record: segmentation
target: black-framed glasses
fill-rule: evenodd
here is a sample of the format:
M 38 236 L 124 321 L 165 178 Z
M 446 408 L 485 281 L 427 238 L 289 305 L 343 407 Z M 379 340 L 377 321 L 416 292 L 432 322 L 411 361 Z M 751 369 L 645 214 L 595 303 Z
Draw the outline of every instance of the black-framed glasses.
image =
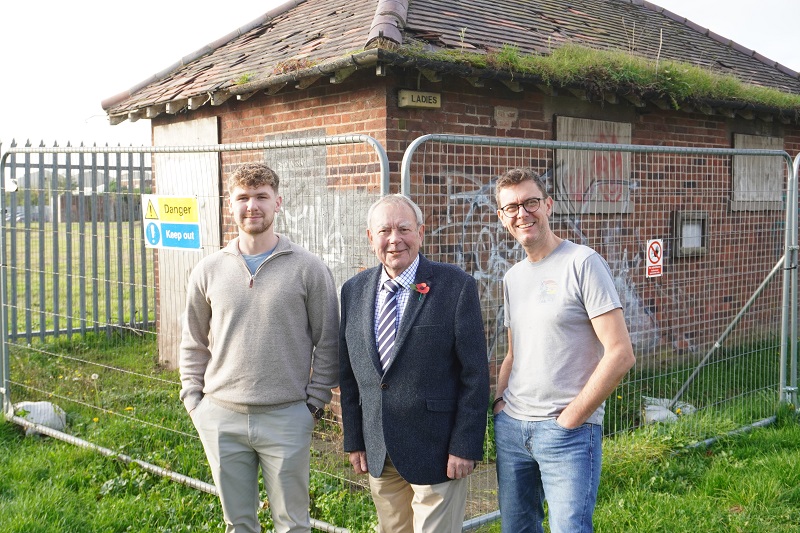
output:
M 532 214 L 538 210 L 541 204 L 541 202 L 544 198 L 533 197 L 527 199 L 521 203 L 510 203 L 500 208 L 500 211 L 509 218 L 517 216 L 520 208 L 523 208 L 527 213 Z

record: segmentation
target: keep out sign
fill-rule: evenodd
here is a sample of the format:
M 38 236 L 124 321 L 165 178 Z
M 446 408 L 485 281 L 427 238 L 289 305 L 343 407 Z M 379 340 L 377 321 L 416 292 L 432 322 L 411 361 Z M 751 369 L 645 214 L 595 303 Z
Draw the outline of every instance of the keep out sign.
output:
M 196 197 L 185 197 L 158 195 L 142 195 L 142 208 L 145 242 L 147 248 L 166 248 L 199 250 L 201 246 L 198 203 Z

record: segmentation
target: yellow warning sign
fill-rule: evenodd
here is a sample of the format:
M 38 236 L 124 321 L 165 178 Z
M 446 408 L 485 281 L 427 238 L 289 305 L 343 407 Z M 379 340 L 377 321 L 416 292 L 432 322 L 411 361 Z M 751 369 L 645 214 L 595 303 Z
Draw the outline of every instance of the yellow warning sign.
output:
M 141 206 L 141 212 L 143 220 L 145 243 L 146 248 L 163 248 L 189 250 L 202 250 L 201 230 L 199 219 L 199 203 L 197 197 L 184 197 L 164 195 L 142 195 Z
M 145 213 L 145 219 L 151 219 L 155 220 L 159 219 L 157 211 L 154 206 L 152 200 L 148 200 L 148 204 L 147 209 Z
M 161 221 L 199 222 L 196 198 L 174 197 L 167 197 L 163 196 L 159 198 L 159 213 Z

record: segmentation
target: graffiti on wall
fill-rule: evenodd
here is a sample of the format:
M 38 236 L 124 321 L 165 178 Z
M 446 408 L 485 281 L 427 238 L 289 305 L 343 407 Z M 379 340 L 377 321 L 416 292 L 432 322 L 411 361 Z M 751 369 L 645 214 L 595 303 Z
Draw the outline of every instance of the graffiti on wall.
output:
M 438 245 L 439 255 L 433 259 L 456 264 L 474 277 L 478 283 L 487 329 L 489 353 L 504 339 L 502 287 L 502 278 L 510 267 L 524 258 L 524 252 L 519 244 L 508 236 L 497 216 L 494 198 L 495 177 L 487 183 L 479 176 L 462 172 L 451 172 L 442 173 L 441 178 L 446 186 L 445 201 L 440 218 L 429 233 L 431 243 L 452 242 L 450 246 Z M 636 284 L 634 273 L 643 271 L 645 238 L 635 228 L 633 239 L 625 237 L 620 217 L 604 218 L 598 231 L 599 237 L 592 239 L 582 228 L 587 211 L 579 207 L 575 212 L 554 215 L 550 223 L 560 236 L 594 248 L 605 257 L 613 274 L 633 343 L 640 351 L 652 348 L 661 342 L 662 333 L 653 311 L 642 296 Z M 691 316 L 690 304 L 677 289 L 663 288 L 662 301 L 674 308 L 666 315 L 682 317 Z M 676 350 L 693 351 L 692 336 L 674 324 L 668 324 L 671 343 Z M 550 168 L 542 177 L 551 192 L 553 185 L 554 169 Z M 637 183 L 628 181 L 625 185 L 633 189 Z M 583 195 L 584 202 L 590 196 Z
M 285 147 L 270 149 L 265 154 L 265 160 L 280 178 L 279 192 L 283 198 L 281 213 L 276 220 L 276 230 L 286 235 L 295 243 L 320 256 L 330 268 L 338 287 L 365 265 L 372 265 L 363 221 L 368 208 L 376 196 L 364 188 L 337 189 L 331 185 L 329 177 L 328 150 L 327 146 L 306 146 L 302 147 Z M 267 141 L 303 138 L 313 139 L 324 136 L 324 130 L 312 130 L 265 137 Z
M 488 351 L 491 356 L 505 338 L 503 314 L 502 279 L 507 270 L 523 257 L 524 253 L 518 243 L 508 237 L 497 216 L 493 198 L 494 190 L 494 180 L 483 184 L 480 178 L 462 173 L 445 173 L 442 177 L 446 186 L 446 202 L 442 209 L 442 219 L 433 225 L 426 242 L 434 244 L 440 241 L 452 241 L 452 247 L 438 247 L 447 251 L 430 258 L 440 261 L 455 264 L 473 276 L 477 282 L 487 329 Z
M 631 174 L 631 153 L 615 151 L 595 151 L 560 149 L 555 152 L 559 163 L 555 168 L 558 187 L 552 189 L 551 193 L 556 201 L 556 213 L 567 211 L 574 213 L 630 213 L 630 185 L 628 181 Z M 587 142 L 601 144 L 629 144 L 631 140 L 631 124 L 621 123 L 560 116 L 555 123 L 559 141 Z

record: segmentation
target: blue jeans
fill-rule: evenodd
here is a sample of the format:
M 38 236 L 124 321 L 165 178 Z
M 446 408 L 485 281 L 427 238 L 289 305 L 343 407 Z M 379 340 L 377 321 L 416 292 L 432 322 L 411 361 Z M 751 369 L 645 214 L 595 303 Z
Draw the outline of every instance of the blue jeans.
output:
M 574 429 L 566 429 L 556 423 L 555 419 L 533 422 L 516 420 L 502 411 L 493 417 L 497 455 L 497 470 L 502 531 L 508 533 L 543 533 L 544 501 L 548 504 L 551 533 L 585 533 L 593 531 L 592 520 L 600 478 L 602 426 L 587 423 Z

